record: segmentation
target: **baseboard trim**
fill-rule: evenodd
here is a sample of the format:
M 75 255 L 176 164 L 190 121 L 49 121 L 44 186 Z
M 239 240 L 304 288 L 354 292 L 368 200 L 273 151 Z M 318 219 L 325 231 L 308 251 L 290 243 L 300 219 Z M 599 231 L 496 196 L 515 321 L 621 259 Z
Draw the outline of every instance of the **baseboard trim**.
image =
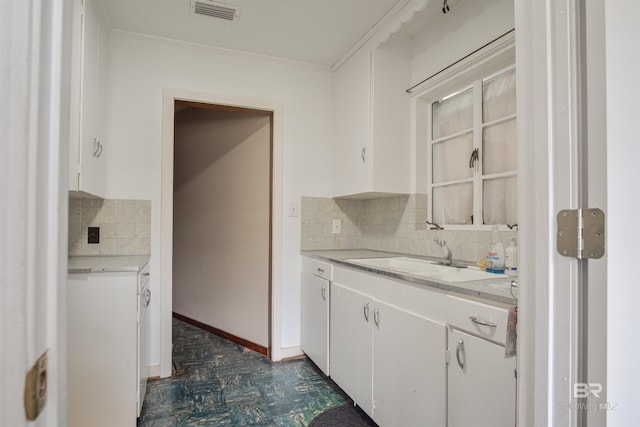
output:
M 290 347 L 287 347 L 281 348 L 281 356 L 283 361 L 296 359 L 304 357 L 304 353 L 301 348 L 300 346 L 294 346 Z
M 150 365 L 148 366 L 149 372 L 149 379 L 155 379 L 160 378 L 160 374 L 161 370 L 160 371 L 160 366 L 159 364 L 157 365 Z
M 235 343 L 264 355 L 268 355 L 268 351 L 267 347 L 257 344 L 214 327 L 175 312 L 173 312 L 173 316 L 177 319 L 185 322 L 204 330 L 226 339 Z

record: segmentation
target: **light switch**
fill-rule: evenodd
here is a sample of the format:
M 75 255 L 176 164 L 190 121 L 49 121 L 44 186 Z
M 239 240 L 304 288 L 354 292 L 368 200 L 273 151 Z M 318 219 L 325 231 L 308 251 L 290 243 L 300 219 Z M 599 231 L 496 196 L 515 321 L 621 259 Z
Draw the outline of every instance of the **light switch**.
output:
M 297 202 L 291 202 L 289 205 L 288 212 L 288 216 L 291 217 L 298 217 L 299 206 Z
M 341 219 L 333 219 L 332 224 L 332 233 L 335 234 L 340 234 L 341 232 Z

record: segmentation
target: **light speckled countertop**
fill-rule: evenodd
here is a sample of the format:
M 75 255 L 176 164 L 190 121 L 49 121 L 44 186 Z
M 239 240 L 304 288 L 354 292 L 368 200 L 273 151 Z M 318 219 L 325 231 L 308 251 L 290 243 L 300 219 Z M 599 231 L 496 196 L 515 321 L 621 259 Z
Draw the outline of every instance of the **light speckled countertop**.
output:
M 73 256 L 68 258 L 68 273 L 91 273 L 114 272 L 140 272 L 149 261 L 149 256 Z
M 395 257 L 399 256 L 433 260 L 435 259 L 411 255 L 370 250 L 311 250 L 309 251 L 300 251 L 302 255 L 331 262 L 337 265 L 365 271 L 414 283 L 444 290 L 472 296 L 492 301 L 514 305 L 517 305 L 517 299 L 510 293 L 510 282 L 518 277 L 503 278 L 499 276 L 493 279 L 470 281 L 453 283 L 439 281 L 396 271 L 390 270 L 353 263 L 347 260 L 354 259 Z M 517 290 L 514 290 L 513 294 L 517 296 Z

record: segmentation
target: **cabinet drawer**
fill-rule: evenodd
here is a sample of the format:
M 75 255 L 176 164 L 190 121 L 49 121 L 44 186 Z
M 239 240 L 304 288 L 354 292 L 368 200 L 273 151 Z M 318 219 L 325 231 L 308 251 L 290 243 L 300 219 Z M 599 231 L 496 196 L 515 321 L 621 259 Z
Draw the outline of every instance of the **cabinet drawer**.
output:
M 304 256 L 302 258 L 302 271 L 325 279 L 330 281 L 333 280 L 333 265 L 329 263 L 312 258 Z
M 458 329 L 469 333 L 495 342 L 504 345 L 506 341 L 508 314 L 509 305 L 491 305 L 470 299 L 457 297 L 448 295 L 446 299 L 446 316 L 447 324 Z

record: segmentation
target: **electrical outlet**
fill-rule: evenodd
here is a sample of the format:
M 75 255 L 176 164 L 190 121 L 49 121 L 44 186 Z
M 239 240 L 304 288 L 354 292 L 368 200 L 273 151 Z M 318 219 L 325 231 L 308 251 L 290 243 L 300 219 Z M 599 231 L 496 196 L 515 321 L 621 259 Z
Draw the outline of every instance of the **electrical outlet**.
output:
M 88 243 L 91 244 L 99 244 L 100 242 L 100 227 L 88 227 Z
M 332 233 L 335 234 L 340 234 L 341 232 L 341 219 L 333 219 L 332 224 Z
M 35 420 L 45 407 L 47 399 L 47 351 L 45 351 L 35 363 L 28 372 L 26 376 L 24 392 L 24 403 L 26 416 L 28 420 Z

